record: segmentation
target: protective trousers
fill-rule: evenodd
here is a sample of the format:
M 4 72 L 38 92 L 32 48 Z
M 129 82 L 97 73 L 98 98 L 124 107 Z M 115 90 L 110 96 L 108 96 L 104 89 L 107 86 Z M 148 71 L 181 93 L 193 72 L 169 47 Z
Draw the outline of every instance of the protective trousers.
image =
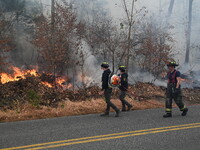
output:
M 125 100 L 126 95 L 126 91 L 120 91 L 120 94 L 119 99 L 121 100 L 122 104 L 122 110 L 125 110 L 126 108 L 126 104 L 128 107 L 132 107 L 132 105 Z
M 174 99 L 175 102 L 178 107 L 179 107 L 180 111 L 182 111 L 186 108 L 182 100 L 182 93 L 180 89 L 178 93 L 175 93 L 176 85 L 177 84 L 172 83 L 168 83 L 167 87 L 166 96 L 167 96 L 166 101 L 166 111 L 167 113 L 171 113 L 172 111 L 172 100 Z
M 116 112 L 119 111 L 117 107 L 112 103 L 110 99 L 111 99 L 111 97 L 112 89 L 110 88 L 106 89 L 104 91 L 105 100 L 107 104 L 107 107 L 105 113 L 109 113 L 110 109 L 110 107 L 114 109 Z

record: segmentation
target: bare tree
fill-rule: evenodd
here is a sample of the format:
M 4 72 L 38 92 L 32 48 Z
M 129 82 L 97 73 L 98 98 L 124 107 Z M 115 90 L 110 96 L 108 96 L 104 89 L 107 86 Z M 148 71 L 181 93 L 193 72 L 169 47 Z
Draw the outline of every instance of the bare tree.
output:
M 76 65 L 79 65 L 80 66 L 81 74 L 81 78 L 82 86 L 85 90 L 86 87 L 86 83 L 87 84 L 85 79 L 86 75 L 85 65 L 86 61 L 90 55 L 90 54 L 82 49 L 79 50 L 78 48 L 76 55 L 78 56 L 77 60 L 78 59 L 76 63 Z
M 171 16 L 173 9 L 174 4 L 174 0 L 171 0 L 170 3 L 168 10 L 168 14 L 167 18 L 168 20 Z
M 128 23 L 128 27 L 129 25 L 128 30 L 128 36 L 127 43 L 128 41 L 127 48 L 125 50 L 125 64 L 127 68 L 127 73 L 128 71 L 129 65 L 129 61 L 130 55 L 129 57 L 131 42 L 131 37 L 132 27 L 134 23 L 133 16 L 133 12 L 134 8 L 135 0 L 132 0 L 131 11 L 128 10 L 127 4 L 126 0 L 123 0 L 123 6 L 127 17 Z
M 15 48 L 15 46 L 13 42 L 12 29 L 12 25 L 13 25 L 11 21 L 8 21 L 8 18 L 6 18 L 6 14 L 0 10 L 0 71 L 1 73 L 4 69 L 8 69 L 6 68 L 6 64 L 7 66 L 8 64 L 7 60 L 9 52 Z
M 140 50 L 139 48 L 136 52 L 136 61 L 141 70 L 146 71 L 153 74 L 155 78 L 156 79 L 160 73 L 160 72 L 164 71 L 165 67 L 164 68 L 166 62 L 171 59 L 171 57 L 172 47 L 170 46 L 174 41 L 172 37 L 169 33 L 165 32 L 164 27 L 159 26 L 155 19 L 151 18 L 150 21 L 146 22 L 142 27 L 143 31 L 143 36 L 145 36 L 145 37 L 144 41 L 140 44 Z M 162 39 L 164 38 L 165 43 L 164 43 L 160 40 Z
M 185 59 L 185 63 L 189 63 L 190 51 L 191 36 L 191 32 L 192 18 L 192 8 L 193 0 L 189 0 L 189 19 L 187 28 L 186 37 L 186 52 Z
M 52 55 L 51 57 L 52 59 L 54 54 L 55 48 L 55 39 L 54 41 L 55 34 L 54 36 L 55 32 L 54 34 L 55 26 L 55 0 L 52 0 L 51 3 L 51 30 L 50 45 L 50 55 Z M 51 65 L 53 68 L 54 84 L 56 87 L 56 65 L 55 63 L 54 65 L 55 61 L 51 61 L 52 64 Z

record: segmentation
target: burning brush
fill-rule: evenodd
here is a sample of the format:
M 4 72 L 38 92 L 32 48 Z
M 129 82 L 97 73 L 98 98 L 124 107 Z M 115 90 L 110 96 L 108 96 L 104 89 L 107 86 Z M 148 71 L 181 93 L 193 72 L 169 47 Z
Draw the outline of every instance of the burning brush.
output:
M 65 89 L 72 88 L 72 84 L 68 83 L 69 79 L 65 77 L 58 76 L 54 76 L 51 74 L 43 73 L 41 74 L 36 71 L 36 69 L 26 70 L 21 70 L 20 68 L 12 66 L 11 69 L 12 72 L 14 72 L 10 74 L 8 73 L 0 73 L 0 82 L 1 84 L 5 84 L 9 82 L 18 81 L 22 79 L 26 79 L 28 76 L 32 76 L 36 77 L 40 79 L 42 84 L 46 86 L 51 88 L 56 87 L 63 89 Z

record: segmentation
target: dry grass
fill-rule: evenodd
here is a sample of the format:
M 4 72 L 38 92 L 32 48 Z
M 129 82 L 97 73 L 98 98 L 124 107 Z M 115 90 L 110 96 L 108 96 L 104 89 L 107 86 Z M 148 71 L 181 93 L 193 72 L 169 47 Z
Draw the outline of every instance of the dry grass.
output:
M 47 107 L 41 107 L 38 109 L 34 107 L 29 104 L 26 104 L 20 108 L 20 112 L 18 108 L 18 110 L 14 110 L 0 111 L 0 122 L 20 121 L 21 120 L 31 120 L 36 119 L 49 118 L 65 116 L 79 115 L 90 114 L 95 114 L 104 112 L 106 105 L 103 99 L 97 99 L 95 100 L 90 100 L 78 102 L 74 102 L 67 100 L 69 101 L 60 102 L 58 107 L 57 108 Z M 158 102 L 160 101 L 152 100 L 144 101 L 140 102 L 129 99 L 127 100 L 134 106 L 133 109 L 136 110 L 142 109 L 159 108 L 164 107 L 164 103 Z M 112 102 L 116 104 L 120 109 L 121 107 L 121 103 L 118 99 L 113 99 Z

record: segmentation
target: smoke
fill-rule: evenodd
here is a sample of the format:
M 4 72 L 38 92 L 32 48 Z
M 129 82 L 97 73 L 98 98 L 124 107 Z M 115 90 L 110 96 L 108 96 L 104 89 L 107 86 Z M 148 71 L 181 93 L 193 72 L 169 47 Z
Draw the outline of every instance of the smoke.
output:
M 177 69 L 181 72 L 182 76 L 182 78 L 186 80 L 182 83 L 182 87 L 187 88 L 200 88 L 200 64 L 196 64 L 193 63 L 189 64 L 184 64 Z
M 179 69 L 182 74 L 183 74 L 183 78 L 188 78 L 189 82 L 183 82 L 183 87 L 200 87 L 199 80 L 200 82 L 200 69 L 199 60 L 200 56 L 199 43 L 200 38 L 199 34 L 200 32 L 199 23 L 200 17 L 199 15 L 200 11 L 199 7 L 200 5 L 200 1 L 196 0 L 193 1 L 192 18 L 192 27 L 191 36 L 190 59 L 190 63 L 188 64 L 184 64 L 185 59 L 186 47 L 186 42 L 187 30 L 189 14 L 189 0 L 175 0 L 175 1 L 171 16 L 169 19 L 169 24 L 171 28 L 168 32 L 171 34 L 174 40 L 174 44 L 170 46 L 172 46 L 173 50 L 172 54 L 174 58 L 181 66 Z M 158 18 L 160 18 L 159 23 L 163 25 L 162 22 L 166 22 L 167 17 L 168 13 L 168 9 L 170 4 L 170 0 L 155 0 L 147 1 L 145 0 L 135 1 L 136 9 L 142 8 L 143 6 L 147 8 L 148 12 L 147 16 L 154 16 Z M 119 0 L 114 1 L 111 0 L 113 13 L 112 14 L 119 18 L 120 14 L 124 14 L 124 10 L 121 6 L 121 1 Z M 137 73 L 135 74 L 136 80 L 140 81 L 144 80 L 145 82 L 153 80 L 154 78 L 153 76 L 143 72 L 141 73 Z M 162 84 L 162 80 L 161 82 L 157 80 L 155 82 L 156 85 L 158 81 L 158 85 Z M 139 76 L 138 78 L 138 74 L 140 74 Z M 134 79 L 134 74 L 133 77 Z
M 16 50 L 11 51 L 12 58 L 11 62 L 16 66 L 20 66 L 24 65 L 28 66 L 37 64 L 36 63 L 36 53 L 37 55 L 36 47 L 30 42 L 32 38 L 31 38 L 30 34 L 29 34 L 22 30 L 19 30 L 15 36 L 16 36 L 15 40 L 16 44 Z
M 9 62 L 14 65 L 20 67 L 25 65 L 26 66 L 35 65 L 36 63 L 37 52 L 36 48 L 31 42 L 33 38 L 34 30 L 35 22 L 34 24 L 34 19 L 42 13 L 42 6 L 38 2 L 31 0 L 33 1 L 23 1 L 24 5 L 23 8 L 17 8 L 20 10 L 22 9 L 23 11 L 18 16 L 16 11 L 15 8 L 14 10 L 15 6 L 12 11 L 7 14 L 11 14 L 9 15 L 13 16 L 12 19 L 8 20 L 12 22 L 12 28 L 13 42 L 15 46 L 15 49 L 11 50 L 9 54 L 10 55 L 9 60 L 10 58 Z
M 81 43 L 81 49 L 83 52 L 85 58 L 84 67 L 83 65 L 85 77 L 85 82 L 86 86 L 95 85 L 99 85 L 99 87 L 101 83 L 101 79 L 102 71 L 100 67 L 99 63 L 97 59 L 93 54 L 92 56 L 91 48 L 87 43 L 86 41 L 82 40 Z M 78 77 L 80 81 L 82 74 L 79 74 Z
M 87 56 L 88 56 L 85 62 L 84 69 L 85 67 L 85 76 L 86 74 L 85 82 L 87 86 L 91 85 L 92 84 L 99 85 L 100 87 L 101 83 L 101 76 L 103 71 L 100 68 L 99 60 L 98 62 L 97 59 L 94 55 L 93 56 L 90 50 L 90 46 L 84 41 L 82 41 L 82 49 Z M 167 83 L 167 82 L 163 80 L 157 79 L 150 73 L 146 72 L 136 71 L 138 72 L 130 73 L 129 74 L 129 84 L 134 84 L 138 82 L 152 83 L 158 86 L 161 86 L 166 87 Z M 80 78 L 80 73 L 78 76 L 79 80 Z
M 200 68 L 199 59 L 200 55 L 198 46 L 200 38 L 199 35 L 200 31 L 199 24 L 200 17 L 199 15 L 200 11 L 199 7 L 200 5 L 200 1 L 194 0 L 193 5 L 193 15 L 191 39 L 191 60 L 190 64 L 184 64 L 186 44 L 186 31 L 188 20 L 188 0 L 175 0 L 173 11 L 169 23 L 173 28 L 169 31 L 175 41 L 173 46 L 172 44 L 173 50 L 174 59 L 181 64 L 180 70 L 184 77 L 188 78 L 194 82 L 192 84 L 188 83 L 183 83 L 183 87 L 194 87 L 199 86 L 200 78 Z M 27 24 L 28 20 L 24 20 L 24 18 L 20 18 L 20 24 L 16 25 L 15 26 L 17 33 L 15 36 L 16 41 L 17 49 L 12 52 L 11 51 L 12 61 L 18 66 L 26 64 L 28 65 L 35 64 L 37 54 L 34 46 L 30 42 L 32 37 L 31 35 L 33 24 L 31 23 Z M 90 15 L 93 15 L 99 11 L 105 11 L 104 9 L 100 9 L 101 7 L 106 9 L 106 11 L 109 10 L 111 15 L 114 19 L 115 23 L 119 24 L 126 15 L 122 7 L 122 0 L 96 0 L 90 5 L 86 2 L 92 2 L 92 0 L 83 0 L 84 2 L 76 0 L 71 0 L 71 2 L 75 4 L 75 10 L 79 16 L 79 18 L 88 17 L 90 20 Z M 85 84 L 89 86 L 89 85 L 96 84 L 101 85 L 101 80 L 102 71 L 100 68 L 100 60 L 96 56 L 92 55 L 91 48 L 83 39 L 82 41 L 82 46 L 81 50 L 87 55 L 84 64 Z M 153 0 L 149 1 L 145 0 L 139 0 L 135 2 L 136 11 L 145 6 L 148 11 L 147 17 L 153 16 L 163 18 L 165 19 L 159 21 L 163 24 L 163 20 L 165 20 L 168 12 L 168 8 L 171 0 Z M 137 71 L 137 72 L 129 74 L 129 83 L 134 84 L 137 82 L 149 82 L 159 86 L 166 86 L 166 82 L 157 78 L 155 81 L 155 77 L 151 74 L 147 72 L 143 72 Z M 42 0 L 43 8 L 50 10 L 51 4 L 49 0 Z M 76 77 L 80 80 L 82 75 L 80 74 Z
M 129 82 L 130 84 L 134 84 L 138 82 L 151 83 L 155 84 L 157 86 L 161 86 L 166 87 L 167 84 L 165 80 L 158 79 L 158 78 L 156 79 L 151 73 L 147 72 L 142 72 L 138 71 L 134 73 L 130 73 L 129 76 Z

